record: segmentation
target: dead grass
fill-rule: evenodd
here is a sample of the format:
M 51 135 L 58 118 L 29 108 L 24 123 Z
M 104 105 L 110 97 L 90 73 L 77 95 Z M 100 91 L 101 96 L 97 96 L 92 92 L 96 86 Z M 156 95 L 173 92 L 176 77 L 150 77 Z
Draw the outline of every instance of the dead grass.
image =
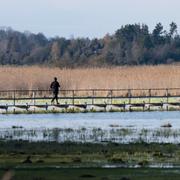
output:
M 124 89 L 139 88 L 148 88 L 146 89 L 155 88 L 171 88 L 180 87 L 180 66 L 170 65 L 162 65 L 158 66 L 152 66 L 130 67 L 122 67 L 100 68 L 72 69 L 60 69 L 56 68 L 36 67 L 0 67 L 0 90 L 28 89 L 49 89 L 49 85 L 55 75 L 57 77 L 61 84 L 62 89 L 107 89 L 105 88 L 111 89 L 126 88 Z

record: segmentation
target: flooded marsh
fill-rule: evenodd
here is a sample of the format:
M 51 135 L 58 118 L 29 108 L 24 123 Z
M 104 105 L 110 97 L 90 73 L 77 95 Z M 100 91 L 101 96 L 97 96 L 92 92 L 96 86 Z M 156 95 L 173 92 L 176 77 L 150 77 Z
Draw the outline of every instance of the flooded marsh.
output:
M 64 142 L 81 142 L 102 143 L 106 142 L 125 143 L 141 142 L 152 143 L 173 143 L 177 144 L 180 143 L 180 113 L 176 111 L 177 112 L 154 112 L 112 113 L 107 113 L 63 114 L 46 114 L 14 115 L 0 115 L 0 140 L 17 140 L 40 141 L 53 141 L 61 143 Z

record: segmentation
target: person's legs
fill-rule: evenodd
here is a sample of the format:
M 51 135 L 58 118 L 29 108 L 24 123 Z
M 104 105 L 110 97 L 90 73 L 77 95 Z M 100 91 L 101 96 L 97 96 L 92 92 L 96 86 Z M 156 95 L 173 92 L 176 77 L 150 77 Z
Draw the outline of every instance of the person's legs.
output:
M 51 101 L 52 104 L 56 98 L 56 95 L 54 91 L 53 93 L 53 97 Z
M 56 92 L 55 97 L 57 105 L 58 103 L 59 105 L 58 98 L 58 92 Z

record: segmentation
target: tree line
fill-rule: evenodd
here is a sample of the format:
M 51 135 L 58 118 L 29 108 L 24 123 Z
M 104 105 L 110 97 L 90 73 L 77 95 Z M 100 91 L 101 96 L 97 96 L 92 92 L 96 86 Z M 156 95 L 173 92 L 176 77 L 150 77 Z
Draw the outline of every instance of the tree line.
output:
M 114 66 L 131 65 L 147 65 L 166 64 L 175 63 L 180 61 L 180 36 L 178 33 L 176 23 L 172 22 L 169 26 L 169 30 L 167 32 L 161 23 L 156 24 L 155 28 L 150 33 L 148 25 L 142 24 L 130 24 L 123 26 L 111 35 L 107 34 L 102 38 L 96 38 L 92 39 L 86 38 L 67 39 L 62 37 L 48 38 L 41 33 L 35 34 L 28 32 L 21 33 L 10 28 L 0 28 L 0 65 L 39 65 L 41 64 L 49 66 L 64 67 L 72 67 L 105 66 L 110 65 Z

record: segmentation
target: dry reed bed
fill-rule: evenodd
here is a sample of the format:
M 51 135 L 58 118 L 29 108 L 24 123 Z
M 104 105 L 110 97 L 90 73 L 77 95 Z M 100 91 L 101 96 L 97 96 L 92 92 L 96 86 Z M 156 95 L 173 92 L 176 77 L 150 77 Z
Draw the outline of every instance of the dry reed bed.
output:
M 7 90 L 22 89 L 20 90 L 29 89 L 49 89 L 49 85 L 55 75 L 60 82 L 63 90 L 64 89 L 107 89 L 105 88 L 111 89 L 126 88 L 124 89 L 139 88 L 145 88 L 149 89 L 154 88 L 169 88 L 180 87 L 180 67 L 172 65 L 162 65 L 158 66 L 146 66 L 124 67 L 98 68 L 72 69 L 61 69 L 57 68 L 37 67 L 0 67 L 0 90 Z

